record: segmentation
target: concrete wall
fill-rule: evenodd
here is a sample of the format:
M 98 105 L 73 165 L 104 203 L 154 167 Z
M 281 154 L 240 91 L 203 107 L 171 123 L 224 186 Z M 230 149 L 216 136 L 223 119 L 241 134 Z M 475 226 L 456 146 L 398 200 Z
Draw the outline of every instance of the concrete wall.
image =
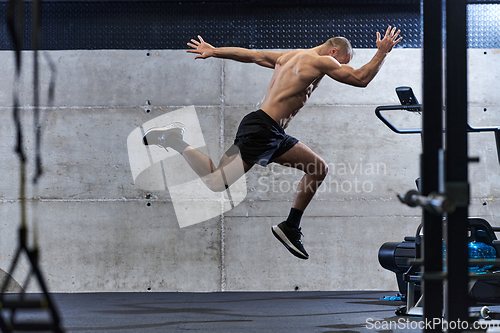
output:
M 38 225 L 42 267 L 50 290 L 60 292 L 106 291 L 196 291 L 299 290 L 393 290 L 397 289 L 394 275 L 379 266 L 377 256 L 380 245 L 388 241 L 401 241 L 404 236 L 413 234 L 420 221 L 420 211 L 399 204 L 395 196 L 414 187 L 414 180 L 419 174 L 420 139 L 418 135 L 396 135 L 375 118 L 374 110 L 377 105 L 398 104 L 395 87 L 409 84 L 421 98 L 421 50 L 397 49 L 389 55 L 381 72 L 366 89 L 344 86 L 326 78 L 287 130 L 322 156 L 330 165 L 330 173 L 303 217 L 304 244 L 311 257 L 306 261 L 295 258 L 271 235 L 270 227 L 286 218 L 293 199 L 292 183 L 301 179 L 301 174 L 279 166 L 255 167 L 247 174 L 247 198 L 235 208 L 204 222 L 184 228 L 179 227 L 168 190 L 144 191 L 133 184 L 127 150 L 127 137 L 135 129 L 152 118 L 194 104 L 210 157 L 217 161 L 231 144 L 239 122 L 245 114 L 256 109 L 262 100 L 272 71 L 258 66 L 214 59 L 193 61 L 193 56 L 182 51 L 67 51 L 47 52 L 57 66 L 57 88 L 53 105 L 47 105 L 46 94 L 51 74 L 43 57 L 41 64 L 44 174 L 37 187 L 29 186 L 29 221 Z M 14 128 L 11 113 L 14 65 L 11 52 L 1 52 L 0 56 L 2 81 L 0 91 L 0 227 L 0 273 L 7 271 L 16 245 L 20 211 L 18 159 L 14 153 Z M 472 214 L 486 217 L 492 224 L 499 225 L 500 166 L 497 159 L 493 134 L 470 134 L 470 156 L 481 156 L 481 163 L 471 166 Z M 500 125 L 499 107 L 500 97 L 495 88 L 498 81 L 500 54 L 495 50 L 470 50 L 470 121 L 472 125 Z M 33 141 L 31 82 L 32 54 L 25 51 L 23 70 L 19 87 L 23 108 L 23 119 L 30 174 L 33 168 Z M 421 118 L 416 114 L 397 112 L 389 116 L 401 127 L 419 127 Z M 351 65 L 360 67 L 371 59 L 376 50 L 358 49 Z M 29 266 L 23 260 L 12 278 L 21 284 Z

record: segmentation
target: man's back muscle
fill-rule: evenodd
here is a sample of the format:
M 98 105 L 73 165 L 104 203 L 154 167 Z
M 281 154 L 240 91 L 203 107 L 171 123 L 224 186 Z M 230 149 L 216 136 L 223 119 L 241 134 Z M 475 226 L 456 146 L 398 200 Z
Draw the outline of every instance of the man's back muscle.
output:
M 315 64 L 319 59 L 320 56 L 312 50 L 294 50 L 283 54 L 277 61 L 274 72 L 263 102 L 261 108 L 285 128 L 289 121 L 306 102 L 314 89 L 323 75 L 316 67 Z

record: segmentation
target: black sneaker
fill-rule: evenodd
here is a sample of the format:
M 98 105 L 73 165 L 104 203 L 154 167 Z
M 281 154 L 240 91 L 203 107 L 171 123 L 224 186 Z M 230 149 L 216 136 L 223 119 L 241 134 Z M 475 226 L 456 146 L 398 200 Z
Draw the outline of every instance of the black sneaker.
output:
M 309 257 L 308 253 L 305 251 L 300 237 L 304 235 L 301 232 L 301 228 L 291 228 L 286 225 L 286 222 L 282 222 L 277 225 L 272 227 L 272 232 L 277 239 L 281 241 L 284 246 L 294 255 L 299 258 L 304 259 L 308 259 Z
M 148 130 L 144 135 L 142 139 L 143 144 L 147 146 L 150 145 L 156 145 L 162 148 L 170 147 L 169 143 L 169 139 L 176 137 L 182 140 L 185 129 L 185 125 L 179 122 L 175 122 L 165 127 L 155 127 Z

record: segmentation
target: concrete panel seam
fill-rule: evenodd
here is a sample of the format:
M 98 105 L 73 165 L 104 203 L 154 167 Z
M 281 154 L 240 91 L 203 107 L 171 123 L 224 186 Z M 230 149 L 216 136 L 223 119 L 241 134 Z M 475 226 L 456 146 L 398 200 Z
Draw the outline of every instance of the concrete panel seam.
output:
M 82 199 L 51 198 L 27 198 L 26 202 L 30 203 L 37 202 L 150 202 L 152 199 L 124 198 L 114 198 Z M 180 202 L 209 202 L 214 201 L 223 203 L 223 204 L 232 202 L 230 200 L 225 198 L 221 198 L 216 200 L 204 199 L 197 199 L 179 199 L 175 201 Z M 18 203 L 22 200 L 18 199 L 0 199 L 0 203 Z M 171 198 L 160 199 L 163 202 L 172 202 Z
M 144 199 L 124 198 L 110 198 L 106 199 L 102 198 L 98 199 L 61 199 L 63 198 L 57 199 L 53 199 L 41 198 L 39 199 L 28 199 L 27 203 L 28 202 L 36 201 L 43 202 L 149 202 L 152 200 L 148 199 Z M 162 199 L 162 201 L 167 202 L 171 202 L 171 199 Z M 0 200 L 0 203 L 7 202 L 11 202 L 10 200 L 8 201 L 7 200 L 3 201 Z M 14 200 L 16 201 L 11 201 L 14 202 L 19 202 L 19 200 Z
M 48 111 L 55 110 L 84 110 L 127 109 L 137 109 L 144 110 L 144 105 L 91 105 L 93 106 L 85 105 L 66 105 L 64 106 L 40 106 L 39 109 Z M 312 107 L 352 107 L 375 108 L 380 105 L 393 105 L 398 103 L 391 103 L 388 97 L 387 103 L 375 104 L 337 104 L 315 103 L 309 103 L 305 108 Z M 250 103 L 246 104 L 232 104 L 231 108 L 258 107 L 259 103 Z M 182 108 L 187 106 L 185 105 L 159 105 L 159 106 L 149 108 L 152 110 L 164 108 Z M 189 105 L 202 108 L 207 107 L 218 107 L 222 104 L 203 104 L 198 105 L 190 103 Z M 483 107 L 486 103 L 469 103 L 469 107 Z M 36 109 L 30 105 L 23 105 L 19 107 L 22 110 L 31 110 Z M 12 106 L 0 106 L 0 110 L 8 110 L 12 109 Z M 493 107 L 496 105 L 488 104 L 488 107 Z
M 81 106 L 64 106 L 41 106 L 37 108 L 43 111 L 48 110 L 46 111 L 61 110 L 91 110 L 96 109 L 100 110 L 113 109 L 143 109 L 143 106 L 135 105 L 103 105 Z M 36 108 L 29 105 L 23 105 L 18 108 L 28 111 Z M 0 106 L 0 110 L 7 110 L 12 109 L 12 106 Z M 185 106 L 180 106 L 183 107 Z
M 316 199 L 316 198 L 311 201 L 314 202 L 349 202 L 353 201 L 372 202 L 389 202 L 400 203 L 398 199 L 392 197 L 386 198 L 359 198 L 345 197 L 343 198 L 332 198 L 322 199 L 320 198 Z M 293 200 L 268 200 L 264 199 L 260 200 L 250 199 L 245 200 L 248 202 L 293 202 Z
M 225 292 L 226 288 L 227 278 L 226 276 L 225 249 L 225 225 L 224 204 L 224 200 L 221 200 L 220 232 L 220 290 Z M 220 122 L 219 147 L 221 154 L 224 149 L 224 143 L 225 139 L 224 135 L 225 113 L 225 91 L 224 87 L 225 81 L 225 65 L 226 61 L 222 61 L 221 67 L 220 86 L 221 84 L 220 109 Z M 224 199 L 222 192 L 221 194 L 222 199 Z

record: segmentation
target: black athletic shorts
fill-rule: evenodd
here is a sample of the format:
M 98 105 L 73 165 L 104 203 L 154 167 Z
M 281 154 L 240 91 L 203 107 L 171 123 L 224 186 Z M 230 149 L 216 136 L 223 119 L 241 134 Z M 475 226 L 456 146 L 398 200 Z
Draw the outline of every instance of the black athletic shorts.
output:
M 229 149 L 227 154 L 231 154 L 231 151 L 234 151 L 234 146 L 238 147 L 243 161 L 250 164 L 257 164 L 265 166 L 276 158 L 282 155 L 294 146 L 299 140 L 286 134 L 283 128 L 272 118 L 268 114 L 261 110 L 257 110 L 245 116 L 239 125 L 233 147 Z

